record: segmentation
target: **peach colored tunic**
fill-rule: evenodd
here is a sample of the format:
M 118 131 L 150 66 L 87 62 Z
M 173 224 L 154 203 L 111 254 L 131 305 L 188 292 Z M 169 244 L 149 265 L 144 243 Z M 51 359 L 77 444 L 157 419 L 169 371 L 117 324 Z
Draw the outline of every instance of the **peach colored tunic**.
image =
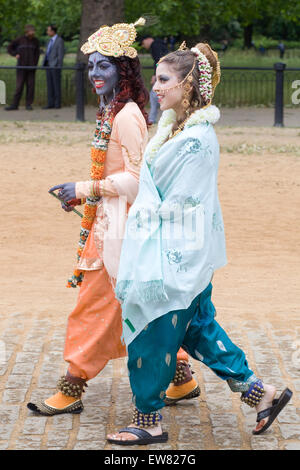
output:
M 115 117 L 105 163 L 104 180 L 105 193 L 98 204 L 96 218 L 82 254 L 78 268 L 84 270 L 92 270 L 99 269 L 104 265 L 112 279 L 117 277 L 118 267 L 128 208 L 133 203 L 138 191 L 139 174 L 144 151 L 148 138 L 147 127 L 143 116 L 137 104 L 129 101 Z M 76 183 L 76 198 L 83 198 L 91 195 L 92 181 Z
M 128 102 L 116 116 L 114 120 L 105 163 L 104 184 L 105 194 L 98 203 L 97 214 L 88 238 L 78 267 L 85 271 L 83 282 L 81 286 L 76 307 L 68 318 L 64 356 L 69 365 L 68 369 L 71 374 L 88 380 L 96 376 L 104 367 L 110 359 L 126 356 L 126 350 L 120 339 L 122 334 L 121 307 L 114 294 L 112 280 L 116 279 L 127 213 L 128 209 L 137 195 L 139 175 L 143 154 L 148 138 L 147 128 L 143 115 L 135 102 Z M 76 198 L 82 198 L 91 196 L 92 181 L 76 183 Z

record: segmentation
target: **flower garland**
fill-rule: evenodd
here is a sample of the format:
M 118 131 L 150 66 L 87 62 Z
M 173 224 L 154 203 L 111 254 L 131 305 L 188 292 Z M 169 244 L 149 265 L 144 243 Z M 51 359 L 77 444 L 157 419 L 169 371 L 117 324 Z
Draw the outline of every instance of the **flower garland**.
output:
M 166 141 L 170 135 L 174 124 L 176 121 L 176 115 L 175 110 L 171 109 L 163 112 L 162 116 L 158 124 L 157 134 L 152 138 L 149 142 L 146 148 L 145 154 L 145 158 L 149 165 L 150 165 L 157 154 L 161 147 Z M 220 116 L 220 112 L 218 108 L 213 105 L 209 105 L 208 107 L 200 109 L 194 112 L 185 123 L 184 129 L 191 127 L 198 124 L 207 122 L 213 124 L 214 124 L 219 120 Z
M 98 181 L 103 178 L 105 161 L 109 142 L 111 134 L 114 115 L 112 111 L 112 103 L 105 110 L 101 118 L 96 120 L 96 127 L 92 144 L 91 153 L 92 166 L 91 167 L 91 180 Z M 77 262 L 79 262 L 94 220 L 97 212 L 97 207 L 100 197 L 88 197 L 85 204 L 80 233 L 79 245 L 77 251 Z M 68 280 L 67 287 L 76 287 L 82 283 L 84 272 L 78 269 L 75 269 L 72 278 Z
M 191 48 L 191 52 L 193 52 L 196 57 L 198 62 L 199 76 L 199 84 L 200 94 L 206 103 L 210 102 L 212 98 L 213 93 L 212 80 L 212 68 L 207 58 L 197 47 Z

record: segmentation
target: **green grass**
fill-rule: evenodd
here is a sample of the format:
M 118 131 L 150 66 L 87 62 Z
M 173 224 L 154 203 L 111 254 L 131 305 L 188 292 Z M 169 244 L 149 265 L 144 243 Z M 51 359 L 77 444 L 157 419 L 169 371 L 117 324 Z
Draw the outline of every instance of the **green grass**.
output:
M 268 54 L 264 56 L 257 52 L 253 50 L 245 51 L 241 51 L 237 49 L 233 48 L 223 53 L 219 54 L 219 58 L 222 66 L 231 67 L 273 67 L 274 63 L 278 62 L 282 62 L 286 63 L 287 67 L 296 68 L 300 68 L 300 50 L 296 52 L 298 52 L 298 57 L 294 57 L 291 51 L 287 51 L 284 58 L 280 59 L 278 51 L 274 50 L 268 52 Z
M 274 106 L 275 94 L 275 72 L 271 71 L 235 71 L 223 70 L 221 84 L 217 87 L 214 100 L 217 105 L 232 107 L 241 106 Z M 250 67 L 273 67 L 274 63 L 279 61 L 278 52 L 274 50 L 274 54 L 264 58 L 253 51 L 243 52 L 239 50 L 235 50 L 231 49 L 224 54 L 220 55 L 221 65 L 229 67 L 232 66 L 239 67 L 243 66 Z M 62 74 L 62 104 L 65 106 L 75 103 L 75 72 L 71 70 L 65 70 Z M 44 105 L 47 100 L 46 76 L 45 72 L 41 70 L 36 72 L 35 105 Z M 291 104 L 291 96 L 294 90 L 292 88 L 292 81 L 300 79 L 300 71 L 298 72 L 286 72 L 284 84 L 284 100 L 285 106 L 296 106 Z M 15 90 L 15 70 L 0 70 L 0 80 L 3 80 L 6 84 L 7 103 L 10 103 Z M 148 66 L 152 68 L 148 69 L 143 69 L 142 72 L 146 86 L 150 89 L 150 80 L 153 73 L 153 61 L 150 55 L 142 55 L 141 60 L 142 66 Z M 2 53 L 0 56 L 0 65 L 16 65 L 16 60 L 7 54 Z M 65 55 L 64 66 L 74 66 L 76 62 L 76 53 Z M 288 67 L 300 68 L 300 57 L 298 58 L 288 58 L 284 60 Z M 86 102 L 89 104 L 95 104 L 95 96 L 90 93 L 90 89 L 87 85 L 86 94 Z M 40 63 L 43 61 L 41 56 Z

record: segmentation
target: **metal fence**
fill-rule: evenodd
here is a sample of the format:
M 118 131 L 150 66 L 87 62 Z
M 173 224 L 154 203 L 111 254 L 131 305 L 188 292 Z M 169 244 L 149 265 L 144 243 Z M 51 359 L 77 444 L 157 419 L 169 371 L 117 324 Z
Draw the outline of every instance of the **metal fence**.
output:
M 6 103 L 11 102 L 15 90 L 16 82 L 16 74 L 11 73 L 14 70 L 36 70 L 35 85 L 35 96 L 34 103 L 37 105 L 47 105 L 47 95 L 46 70 L 50 70 L 61 69 L 62 73 L 62 105 L 65 106 L 73 104 L 76 104 L 76 120 L 84 121 L 84 114 L 86 79 L 85 64 L 78 63 L 74 66 L 58 67 L 20 66 L 0 66 L 0 80 L 6 84 Z M 22 97 L 21 103 L 24 99 Z
M 300 68 L 288 68 L 282 63 L 276 63 L 273 68 L 233 67 L 222 67 L 222 79 L 220 84 L 216 89 L 214 103 L 219 106 L 235 107 L 248 106 L 266 106 L 275 108 L 274 126 L 283 126 L 283 110 L 285 106 L 300 106 L 300 100 L 292 101 L 292 97 L 295 92 L 294 84 L 300 80 Z M 62 67 L 62 106 L 76 105 L 76 120 L 84 121 L 84 108 L 86 104 L 95 104 L 95 97 L 90 91 L 86 68 L 84 64 L 79 63 L 72 67 Z M 16 81 L 15 74 L 16 69 L 36 69 L 35 105 L 47 105 L 47 91 L 45 67 L 30 67 L 0 66 L 0 78 L 6 85 L 6 103 L 10 102 L 14 94 Z M 142 72 L 145 83 L 149 85 L 153 70 L 153 66 L 143 66 Z

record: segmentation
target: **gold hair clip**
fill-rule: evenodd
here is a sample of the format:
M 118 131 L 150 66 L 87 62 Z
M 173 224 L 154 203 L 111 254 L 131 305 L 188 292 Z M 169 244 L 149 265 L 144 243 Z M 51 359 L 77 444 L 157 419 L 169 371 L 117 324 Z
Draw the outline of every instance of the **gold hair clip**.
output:
M 183 41 L 178 50 L 183 51 L 187 49 L 186 42 L 187 41 Z

